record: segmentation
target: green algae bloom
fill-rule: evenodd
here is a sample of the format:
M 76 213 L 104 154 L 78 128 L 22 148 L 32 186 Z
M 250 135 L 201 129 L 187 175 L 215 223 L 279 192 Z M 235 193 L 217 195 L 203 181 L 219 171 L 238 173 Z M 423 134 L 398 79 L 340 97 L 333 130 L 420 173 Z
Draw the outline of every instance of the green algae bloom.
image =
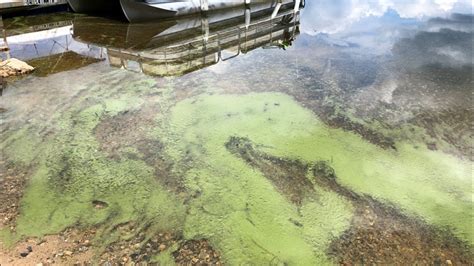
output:
M 138 110 L 147 104 L 136 96 L 154 85 L 144 80 L 125 95 L 85 106 L 82 102 L 58 117 L 61 132 L 41 144 L 41 149 L 33 156 L 13 156 L 9 158 L 26 164 L 35 161 L 36 170 L 31 178 L 23 200 L 15 238 L 41 235 L 58 232 L 72 226 L 102 226 L 102 246 L 115 240 L 112 227 L 126 223 L 152 224 L 156 232 L 163 230 L 183 231 L 186 239 L 207 238 L 221 252 L 224 260 L 230 264 L 268 264 L 315 265 L 331 263 L 326 251 L 331 242 L 349 228 L 354 209 L 350 201 L 335 192 L 313 184 L 314 197 L 306 197 L 298 207 L 278 191 L 264 173 L 228 150 L 225 144 L 233 137 L 245 138 L 253 142 L 260 153 L 279 158 L 301 161 L 311 166 L 322 160 L 332 167 L 340 184 L 360 194 L 367 194 L 383 202 L 395 205 L 409 215 L 421 217 L 433 225 L 450 228 L 460 238 L 472 244 L 471 209 L 470 163 L 442 153 L 414 147 L 405 143 L 398 143 L 395 150 L 386 150 L 369 143 L 355 134 L 328 127 L 287 95 L 278 93 L 254 93 L 246 95 L 201 95 L 178 102 L 174 107 L 171 100 L 147 103 L 168 107 L 164 113 L 157 115 L 156 128 L 148 128 L 150 136 L 163 142 L 167 158 L 173 162 L 173 176 L 181 177 L 188 194 L 193 195 L 186 205 L 156 180 L 154 169 L 143 161 L 143 156 L 113 160 L 101 150 L 93 132 L 104 117 L 119 117 L 123 111 Z M 8 150 L 28 151 L 29 142 L 41 142 L 31 137 L 31 131 L 21 131 L 7 139 Z M 170 254 L 166 253 L 156 257 L 156 261 L 170 261 Z M 106 202 L 107 208 L 102 209 L 94 208 L 94 201 Z M 138 153 L 134 147 L 127 147 L 127 153 Z
M 269 189 L 269 184 L 262 185 L 266 180 L 242 161 L 235 158 L 225 150 L 224 145 L 232 135 L 247 138 L 259 146 L 263 152 L 279 157 L 298 159 L 308 162 L 327 161 L 334 170 L 340 183 L 360 194 L 367 194 L 383 202 L 393 204 L 409 215 L 420 217 L 432 225 L 451 228 L 458 237 L 472 244 L 472 204 L 471 163 L 440 152 L 419 148 L 399 142 L 396 151 L 383 149 L 371 144 L 354 134 L 330 128 L 318 121 L 311 112 L 301 107 L 287 95 L 271 93 L 240 95 L 205 95 L 182 101 L 174 108 L 169 126 L 171 138 L 169 154 L 178 162 L 190 154 L 198 161 L 187 174 L 188 188 L 202 191 L 202 197 L 194 203 L 207 211 L 198 213 L 202 218 L 188 226 L 186 231 L 190 237 L 206 231 L 211 239 L 219 238 L 217 245 L 224 249 L 241 242 L 244 250 L 254 239 L 239 240 L 229 245 L 235 231 L 245 226 L 252 228 L 244 219 L 244 215 L 237 219 L 237 213 L 246 211 L 254 214 L 256 222 L 263 220 L 267 229 L 274 223 L 278 225 L 284 224 L 284 218 L 293 217 L 301 219 L 292 207 L 283 201 L 280 195 Z M 320 228 L 323 232 L 332 231 L 336 235 L 351 209 L 334 199 L 330 201 L 337 205 L 331 208 L 341 215 L 328 223 L 336 228 Z M 273 233 L 258 240 L 273 254 L 283 254 L 271 236 L 275 234 L 282 240 L 288 229 L 279 232 L 279 227 L 271 228 Z M 221 224 L 225 216 L 226 223 L 234 221 L 233 230 L 224 230 L 217 235 L 227 233 L 226 237 L 217 237 L 215 231 L 219 226 L 211 221 L 216 220 Z M 293 246 L 300 246 L 299 252 L 304 252 L 303 245 L 318 246 L 318 243 L 300 243 L 296 240 L 284 239 Z M 291 255 L 278 257 L 292 262 Z M 317 238 L 323 244 L 330 236 Z M 249 234 L 254 237 L 260 235 L 256 231 Z M 275 208 L 288 209 L 280 213 Z M 322 218 L 327 214 L 320 210 Z M 258 232 L 267 230 L 262 226 Z M 259 201 L 255 205 L 249 202 Z M 322 232 L 313 232 L 316 236 Z M 291 232 L 292 237 L 298 234 Z M 311 221 L 302 221 L 306 224 Z
M 77 113 L 68 121 L 75 121 L 66 132 L 78 132 L 68 136 L 58 136 L 47 155 L 46 160 L 40 163 L 36 172 L 32 177 L 28 188 L 22 201 L 22 214 L 18 221 L 17 231 L 22 235 L 31 236 L 40 236 L 48 233 L 57 232 L 76 224 L 87 226 L 106 223 L 108 227 L 132 221 L 142 221 L 153 220 L 155 224 L 162 224 L 161 230 L 170 230 L 179 225 L 183 210 L 177 203 L 176 199 L 157 184 L 153 176 L 153 170 L 142 161 L 127 160 L 123 161 L 112 161 L 98 151 L 98 144 L 95 140 L 92 132 L 104 112 L 114 115 L 126 108 L 130 108 L 131 100 L 126 101 L 108 101 L 103 104 L 91 106 Z M 101 210 L 94 209 L 93 201 L 99 200 L 108 204 L 108 208 Z
M 21 203 L 21 213 L 17 220 L 16 234 L 4 230 L 2 234 L 7 245 L 24 237 L 57 233 L 71 226 L 88 227 L 99 227 L 103 233 L 99 237 L 98 244 L 103 245 L 116 240 L 111 232 L 116 225 L 133 222 L 142 226 L 153 222 L 152 227 L 157 231 L 173 230 L 180 227 L 183 220 L 184 209 L 175 196 L 160 186 L 156 180 L 154 169 L 141 160 L 113 160 L 100 151 L 99 144 L 94 135 L 94 129 L 103 117 L 117 115 L 121 112 L 133 110 L 142 105 L 142 100 L 124 91 L 116 97 L 107 95 L 107 100 L 98 100 L 104 92 L 99 85 L 88 88 L 89 92 L 98 94 L 97 98 L 80 96 L 72 106 L 62 113 L 53 114 L 56 133 L 42 139 L 36 136 L 39 125 L 34 125 L 16 132 L 2 141 L 2 150 L 10 161 L 34 169 Z M 135 93 L 155 85 L 147 80 L 132 80 L 127 87 Z M 108 208 L 99 209 L 94 206 L 94 202 L 103 202 Z M 112 94 L 117 91 L 113 88 L 105 94 Z

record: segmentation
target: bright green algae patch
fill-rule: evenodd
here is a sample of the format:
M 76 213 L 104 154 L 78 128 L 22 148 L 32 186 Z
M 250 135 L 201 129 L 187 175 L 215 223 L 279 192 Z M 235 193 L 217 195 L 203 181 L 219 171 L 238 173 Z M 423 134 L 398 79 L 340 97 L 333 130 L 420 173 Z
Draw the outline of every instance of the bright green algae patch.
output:
M 303 206 L 300 218 L 296 209 L 275 192 L 261 174 L 248 167 L 246 163 L 232 156 L 224 146 L 231 136 L 244 137 L 259 145 L 261 150 L 271 155 L 302 160 L 309 163 L 324 160 L 334 168 L 340 183 L 360 193 L 366 193 L 382 201 L 395 204 L 408 214 L 417 215 L 434 225 L 451 228 L 458 237 L 473 244 L 472 219 L 472 188 L 470 163 L 439 152 L 416 148 L 402 143 L 397 145 L 397 151 L 382 149 L 365 141 L 355 134 L 329 128 L 317 120 L 312 113 L 300 106 L 287 95 L 270 93 L 242 95 L 207 95 L 182 101 L 172 111 L 172 117 L 169 126 L 169 153 L 177 161 L 187 162 L 186 158 L 190 156 L 196 159 L 192 170 L 186 173 L 187 186 L 191 189 L 200 191 L 201 197 L 193 203 L 196 210 L 193 219 L 188 218 L 186 232 L 188 237 L 204 234 L 215 242 L 230 261 L 240 263 L 244 259 L 238 253 L 259 257 L 267 255 L 264 260 L 271 259 L 273 255 L 286 262 L 296 262 L 295 258 L 304 255 L 310 263 L 309 249 L 327 241 L 331 237 L 321 232 L 332 232 L 331 236 L 336 236 L 344 223 L 350 208 L 344 206 L 344 201 L 331 198 L 308 212 L 304 212 L 307 205 Z M 305 225 L 312 225 L 316 216 L 324 220 L 313 227 L 307 226 L 300 230 L 289 225 L 288 218 L 299 220 Z M 335 204 L 328 209 L 339 215 L 328 216 L 327 204 Z M 306 241 L 301 241 L 298 236 L 303 236 Z M 287 247 L 299 247 L 295 251 Z
M 53 145 L 47 148 L 45 160 L 39 164 L 38 169 L 31 179 L 28 188 L 22 201 L 22 212 L 18 221 L 17 231 L 22 235 L 33 236 L 40 236 L 44 234 L 60 231 L 71 225 L 95 225 L 107 222 L 108 226 L 134 221 L 152 221 L 156 224 L 162 224 L 162 230 L 170 230 L 178 226 L 182 219 L 183 209 L 173 195 L 167 192 L 155 181 L 152 169 L 142 161 L 127 160 L 119 161 L 113 161 L 105 157 L 98 149 L 98 144 L 95 140 L 93 130 L 105 112 L 112 115 L 131 107 L 132 100 L 124 100 L 106 101 L 101 104 L 94 105 L 79 112 L 70 117 L 66 114 L 63 126 L 65 134 L 57 137 Z M 93 201 L 100 201 L 108 204 L 108 208 L 97 210 L 94 206 Z
M 208 238 L 221 252 L 225 260 L 232 265 L 251 264 L 286 264 L 313 265 L 331 262 L 326 256 L 325 251 L 330 241 L 348 228 L 352 212 L 351 204 L 335 193 L 317 188 L 320 197 L 318 201 L 304 201 L 300 209 L 291 203 L 275 189 L 269 180 L 260 172 L 227 150 L 225 144 L 232 135 L 252 138 L 256 136 L 264 137 L 273 132 L 264 127 L 269 118 L 272 124 L 278 125 L 292 137 L 291 126 L 292 115 L 284 115 L 271 109 L 265 114 L 263 104 L 266 97 L 271 105 L 276 101 L 290 109 L 292 114 L 296 116 L 307 112 L 288 97 L 277 94 L 257 94 L 247 96 L 204 96 L 183 101 L 173 108 L 170 121 L 165 119 L 164 123 L 169 122 L 167 131 L 157 133 L 167 142 L 169 154 L 177 164 L 175 170 L 190 169 L 184 173 L 187 188 L 199 195 L 191 204 L 185 227 L 185 238 Z M 306 226 L 300 227 L 295 225 L 292 221 L 297 221 Z
M 21 203 L 21 213 L 17 220 L 16 235 L 5 231 L 1 232 L 2 238 L 7 245 L 25 236 L 39 236 L 59 232 L 70 226 L 88 227 L 95 226 L 100 227 L 99 245 L 114 241 L 113 228 L 118 225 L 129 222 L 158 231 L 168 231 L 181 228 L 184 220 L 184 208 L 178 199 L 160 185 L 156 179 L 154 169 L 141 160 L 124 159 L 112 160 L 100 150 L 100 146 L 95 137 L 94 130 L 103 117 L 117 115 L 122 112 L 136 109 L 142 105 L 144 101 L 136 95 L 155 86 L 150 80 L 127 80 L 127 90 L 122 89 L 121 83 L 124 78 L 115 73 L 104 78 L 115 78 L 115 83 L 106 91 L 100 86 L 89 86 L 85 95 L 79 92 L 73 104 L 66 111 L 54 113 L 52 122 L 46 126 L 54 129 L 55 133 L 48 137 L 36 137 L 39 125 L 32 125 L 28 128 L 19 130 L 4 139 L 1 144 L 2 152 L 10 162 L 34 169 Z M 96 208 L 95 202 L 105 203 L 106 208 Z

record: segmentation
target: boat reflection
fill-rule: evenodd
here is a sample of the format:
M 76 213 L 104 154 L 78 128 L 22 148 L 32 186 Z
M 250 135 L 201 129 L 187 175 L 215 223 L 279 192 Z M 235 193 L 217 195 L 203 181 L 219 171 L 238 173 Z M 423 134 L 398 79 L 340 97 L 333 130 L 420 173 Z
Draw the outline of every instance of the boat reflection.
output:
M 28 23 L 18 23 L 14 20 L 8 20 L 2 32 L 4 36 L 1 36 L 3 40 L 0 45 L 4 47 L 0 56 L 2 59 L 15 58 L 25 61 L 36 69 L 32 74 L 38 76 L 47 76 L 56 73 L 80 68 L 96 62 L 102 61 L 106 58 L 105 50 L 100 47 L 96 47 L 74 41 L 71 35 L 74 16 L 64 14 L 57 17 L 52 17 L 48 20 L 43 19 L 41 16 L 28 18 Z
M 198 16 L 182 18 L 178 20 L 163 21 L 159 23 L 129 24 L 107 21 L 99 18 L 83 17 L 76 18 L 73 23 L 73 37 L 76 41 L 107 48 L 108 62 L 111 66 L 144 73 L 153 76 L 178 76 L 225 61 L 261 47 L 268 48 L 285 48 L 290 45 L 299 33 L 300 17 L 299 11 L 295 12 L 292 4 L 282 6 L 279 10 L 270 8 L 253 12 L 251 8 L 232 9 L 227 11 Z

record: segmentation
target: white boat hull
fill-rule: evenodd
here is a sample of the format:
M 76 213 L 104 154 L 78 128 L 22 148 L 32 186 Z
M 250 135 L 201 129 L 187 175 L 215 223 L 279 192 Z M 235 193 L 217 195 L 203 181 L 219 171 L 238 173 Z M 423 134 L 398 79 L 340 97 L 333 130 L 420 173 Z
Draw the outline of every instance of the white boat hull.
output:
M 121 10 L 129 22 L 139 22 L 183 16 L 206 12 L 211 12 L 228 9 L 250 6 L 257 6 L 262 9 L 266 9 L 276 7 L 280 1 L 278 0 L 68 0 L 69 4 L 75 12 L 82 13 L 97 13 L 110 14 L 116 12 L 117 8 Z M 283 0 L 282 4 L 294 3 L 296 0 Z

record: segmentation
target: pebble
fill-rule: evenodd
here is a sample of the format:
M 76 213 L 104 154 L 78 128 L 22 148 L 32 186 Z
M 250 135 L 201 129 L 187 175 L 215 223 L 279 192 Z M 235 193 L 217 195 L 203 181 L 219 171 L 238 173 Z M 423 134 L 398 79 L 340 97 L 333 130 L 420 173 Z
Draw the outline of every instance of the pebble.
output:
M 71 251 L 66 251 L 64 253 L 66 256 L 70 256 L 74 253 Z
M 29 254 L 29 252 L 23 252 L 19 254 L 21 255 L 19 256 L 23 257 L 27 257 Z
M 162 251 L 166 249 L 166 245 L 162 244 L 159 246 L 160 251 Z
M 449 265 L 453 265 L 451 260 L 446 260 L 446 264 Z

